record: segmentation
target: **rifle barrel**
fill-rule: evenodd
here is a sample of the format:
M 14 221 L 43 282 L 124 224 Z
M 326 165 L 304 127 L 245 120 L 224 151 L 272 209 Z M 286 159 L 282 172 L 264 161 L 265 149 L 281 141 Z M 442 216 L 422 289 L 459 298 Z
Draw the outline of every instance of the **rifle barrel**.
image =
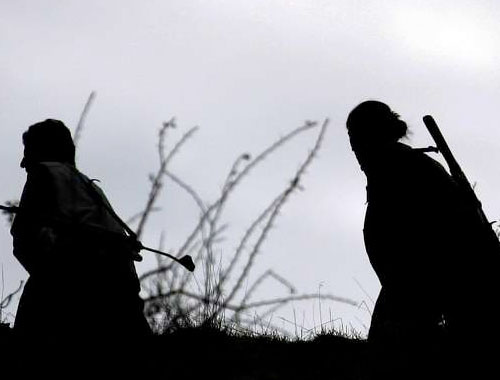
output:
M 476 195 L 473 188 L 453 155 L 446 141 L 433 117 L 430 115 L 423 116 L 423 121 L 436 144 L 438 150 L 443 156 L 449 168 L 451 175 L 463 192 L 475 206 L 480 217 L 483 223 L 487 224 L 489 226 L 489 230 L 494 233 L 488 220 L 482 208 L 482 204 Z
M 446 141 L 433 117 L 431 115 L 427 115 L 423 117 L 424 123 L 435 142 L 438 149 L 440 151 L 449 167 L 450 172 L 453 177 L 462 181 L 466 181 L 469 186 L 470 186 L 460 166 L 454 157 Z

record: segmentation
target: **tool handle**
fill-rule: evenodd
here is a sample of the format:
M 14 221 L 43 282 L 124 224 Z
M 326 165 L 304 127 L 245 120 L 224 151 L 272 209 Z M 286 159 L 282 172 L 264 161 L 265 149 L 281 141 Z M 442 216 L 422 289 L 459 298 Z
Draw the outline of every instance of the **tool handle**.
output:
M 168 253 L 164 252 L 151 248 L 145 246 L 141 244 L 141 249 L 156 253 L 167 257 L 175 261 L 180 264 L 184 267 L 191 272 L 193 272 L 195 268 L 195 265 L 191 257 L 192 256 L 186 255 L 180 258 L 178 258 Z

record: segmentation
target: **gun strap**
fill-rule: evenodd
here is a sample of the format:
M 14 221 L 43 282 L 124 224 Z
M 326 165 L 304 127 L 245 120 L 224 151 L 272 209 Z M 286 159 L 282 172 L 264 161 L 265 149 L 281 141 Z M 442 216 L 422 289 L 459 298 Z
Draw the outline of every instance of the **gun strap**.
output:
M 132 237 L 137 238 L 136 233 L 120 218 L 109 204 L 98 191 L 93 183 L 93 181 L 89 179 L 81 173 L 75 168 L 75 171 L 77 174 L 85 184 L 89 191 L 91 195 L 100 205 L 104 207 L 120 226 L 126 231 L 128 235 Z

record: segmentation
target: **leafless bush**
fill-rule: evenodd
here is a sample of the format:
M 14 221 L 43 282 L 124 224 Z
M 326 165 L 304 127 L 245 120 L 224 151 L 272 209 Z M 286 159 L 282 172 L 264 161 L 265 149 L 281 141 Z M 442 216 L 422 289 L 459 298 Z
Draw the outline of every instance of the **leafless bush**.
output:
M 156 200 L 165 180 L 170 180 L 188 193 L 199 208 L 200 216 L 191 232 L 174 254 L 178 257 L 188 254 L 193 256 L 195 262 L 203 273 L 196 273 L 203 278 L 198 282 L 192 274 L 158 256 L 157 267 L 142 274 L 140 278 L 145 294 L 146 312 L 152 324 L 159 332 L 187 325 L 210 325 L 224 323 L 245 327 L 266 323 L 265 318 L 292 301 L 318 298 L 318 294 L 298 294 L 293 285 L 273 270 L 267 270 L 254 281 L 245 292 L 241 287 L 248 278 L 258 255 L 263 252 L 263 247 L 280 212 L 295 190 L 299 189 L 303 175 L 320 149 L 328 124 L 328 119 L 320 125 L 315 122 L 308 122 L 277 140 L 252 159 L 248 153 L 238 156 L 227 175 L 218 198 L 210 204 L 205 204 L 197 191 L 168 169 L 168 164 L 197 129 L 193 128 L 185 133 L 168 153 L 165 148 L 167 135 L 176 125 L 173 119 L 164 124 L 159 133 L 158 153 L 159 157 L 159 168 L 154 176 L 150 176 L 151 186 L 149 196 L 144 209 L 141 213 L 136 231 L 139 237 L 143 231 L 145 224 L 154 207 Z M 238 245 L 231 254 L 229 263 L 225 266 L 217 262 L 214 254 L 216 242 L 222 237 L 225 225 L 222 221 L 222 214 L 228 200 L 254 168 L 266 160 L 277 150 L 299 134 L 319 129 L 316 142 L 288 184 L 250 224 L 239 241 Z M 257 290 L 267 280 L 276 281 L 287 289 L 288 296 L 257 300 L 253 299 Z M 321 294 L 320 298 L 356 305 L 352 300 L 328 294 Z

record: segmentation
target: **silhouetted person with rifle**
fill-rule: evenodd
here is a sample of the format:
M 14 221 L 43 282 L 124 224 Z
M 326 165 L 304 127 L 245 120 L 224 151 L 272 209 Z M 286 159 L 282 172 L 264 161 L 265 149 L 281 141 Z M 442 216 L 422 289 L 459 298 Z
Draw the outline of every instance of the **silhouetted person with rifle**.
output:
M 444 350 L 449 363 L 454 363 L 458 373 L 465 360 L 478 362 L 478 352 L 485 353 L 484 347 L 478 347 L 487 341 L 479 337 L 483 328 L 489 332 L 486 326 L 478 327 L 489 322 L 487 315 L 477 317 L 478 307 L 488 312 L 487 302 L 497 302 L 499 261 L 494 248 L 485 240 L 475 207 L 469 203 L 456 182 L 439 163 L 425 154 L 426 149 L 415 149 L 398 141 L 407 135 L 407 124 L 385 104 L 377 101 L 366 101 L 354 108 L 348 116 L 347 127 L 351 146 L 361 167 L 367 178 L 367 205 L 364 228 L 365 248 L 382 287 L 373 312 L 368 339 L 374 349 L 376 360 L 384 360 L 383 355 L 414 362 L 398 363 L 424 372 L 412 373 L 391 373 L 397 378 L 420 377 L 438 356 L 431 353 L 433 349 Z
M 75 163 L 75 147 L 69 130 L 61 121 L 49 119 L 33 125 L 23 134 L 24 156 L 20 165 L 27 171 L 27 179 L 11 231 L 13 237 L 14 255 L 30 275 L 19 303 L 14 326 L 14 331 L 20 342 L 19 355 L 28 361 L 35 358 L 53 357 L 51 350 L 65 354 L 66 358 L 93 365 L 92 359 L 105 361 L 119 353 L 112 350 L 140 349 L 133 344 L 151 334 L 143 313 L 143 302 L 139 296 L 140 287 L 133 260 L 138 258 L 139 244 L 135 238 L 127 234 L 103 193 L 91 180 L 77 170 Z M 46 365 L 63 366 L 65 361 L 55 355 L 54 362 Z

